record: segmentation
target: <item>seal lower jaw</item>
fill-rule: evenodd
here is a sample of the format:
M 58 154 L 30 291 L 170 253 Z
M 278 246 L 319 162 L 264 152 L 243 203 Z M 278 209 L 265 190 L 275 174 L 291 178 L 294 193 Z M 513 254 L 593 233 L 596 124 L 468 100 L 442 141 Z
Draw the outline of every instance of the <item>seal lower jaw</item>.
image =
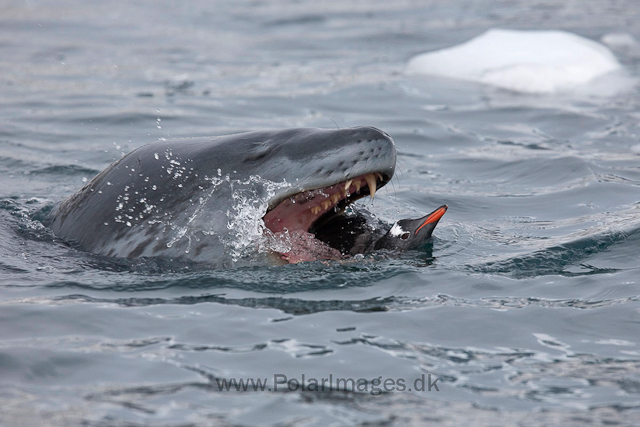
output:
M 353 202 L 368 195 L 374 197 L 377 189 L 385 185 L 391 179 L 379 172 L 372 172 L 323 188 L 304 191 L 288 197 L 279 203 L 263 217 L 266 228 L 276 235 L 283 233 L 288 233 L 292 235 L 310 234 L 309 230 L 322 218 L 329 216 L 341 211 Z M 291 260 L 288 253 L 285 258 L 291 262 Z

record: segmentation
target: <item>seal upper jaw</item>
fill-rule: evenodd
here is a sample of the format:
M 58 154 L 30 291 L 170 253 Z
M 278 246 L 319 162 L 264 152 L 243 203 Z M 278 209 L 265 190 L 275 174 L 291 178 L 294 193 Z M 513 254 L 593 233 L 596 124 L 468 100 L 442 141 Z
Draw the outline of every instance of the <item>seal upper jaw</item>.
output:
M 315 222 L 324 216 L 343 209 L 352 202 L 368 195 L 374 197 L 377 190 L 387 184 L 392 177 L 384 172 L 372 172 L 353 177 L 346 180 L 325 187 L 303 191 L 274 201 L 274 207 L 269 210 L 263 218 L 266 227 L 275 233 L 287 230 L 291 232 L 300 230 L 308 232 Z

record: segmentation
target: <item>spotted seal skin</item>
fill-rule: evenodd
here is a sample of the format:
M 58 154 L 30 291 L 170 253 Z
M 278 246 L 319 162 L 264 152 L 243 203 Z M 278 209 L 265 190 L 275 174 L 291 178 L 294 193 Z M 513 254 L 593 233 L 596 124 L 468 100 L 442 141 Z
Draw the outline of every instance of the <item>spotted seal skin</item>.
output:
M 219 137 L 157 141 L 134 150 L 109 166 L 81 189 L 54 208 L 47 222 L 55 234 L 82 250 L 106 256 L 128 258 L 161 256 L 219 265 L 230 256 L 245 227 L 256 226 L 260 231 L 275 234 L 298 230 L 306 234 L 317 220 L 340 210 L 358 198 L 373 194 L 393 177 L 396 161 L 396 151 L 392 137 L 372 126 L 332 130 L 309 128 L 251 132 Z M 247 225 L 242 221 L 248 211 Z

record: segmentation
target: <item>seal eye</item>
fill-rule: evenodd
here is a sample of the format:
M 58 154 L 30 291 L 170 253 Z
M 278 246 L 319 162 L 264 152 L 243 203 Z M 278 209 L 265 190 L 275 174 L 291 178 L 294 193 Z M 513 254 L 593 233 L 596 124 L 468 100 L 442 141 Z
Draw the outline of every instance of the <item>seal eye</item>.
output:
M 253 149 L 246 158 L 246 161 L 256 161 L 262 159 L 267 156 L 273 151 L 275 147 L 266 143 L 265 141 L 261 143 L 254 143 L 255 147 Z
M 401 237 L 402 240 L 405 240 L 409 238 L 410 234 L 409 232 L 406 232 L 402 234 Z

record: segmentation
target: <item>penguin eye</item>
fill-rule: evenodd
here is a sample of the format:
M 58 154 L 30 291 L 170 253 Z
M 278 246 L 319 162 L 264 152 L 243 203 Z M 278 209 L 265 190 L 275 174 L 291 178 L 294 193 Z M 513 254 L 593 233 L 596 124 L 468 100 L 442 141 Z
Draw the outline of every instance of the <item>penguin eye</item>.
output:
M 402 234 L 401 237 L 402 240 L 405 240 L 409 238 L 410 234 L 409 232 L 406 232 Z

